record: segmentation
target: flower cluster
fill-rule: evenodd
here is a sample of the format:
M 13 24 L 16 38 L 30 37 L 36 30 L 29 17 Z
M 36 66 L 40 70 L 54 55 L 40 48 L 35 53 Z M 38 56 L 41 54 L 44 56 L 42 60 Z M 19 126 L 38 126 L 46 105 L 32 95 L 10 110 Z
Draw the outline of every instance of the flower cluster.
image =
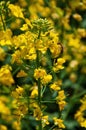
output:
M 86 95 L 84 95 L 84 97 L 80 100 L 81 102 L 81 107 L 80 105 L 79 110 L 78 109 L 75 115 L 75 118 L 81 126 L 86 128 L 86 121 L 85 117 L 86 105 Z
M 14 22 L 10 21 L 8 26 L 4 13 L 0 20 L 2 24 L 2 28 L 0 31 L 0 64 L 0 87 L 3 89 L 0 89 L 1 96 L 0 109 L 1 118 L 2 122 L 0 127 L 1 129 L 5 129 L 7 130 L 11 128 L 11 129 L 20 130 L 25 129 L 24 120 L 34 121 L 34 129 L 40 130 L 49 128 L 51 129 L 52 128 L 52 124 L 59 128 L 65 128 L 65 124 L 64 126 L 63 122 L 60 116 L 58 120 L 57 119 L 58 116 L 55 116 L 55 121 L 54 118 L 49 119 L 49 115 L 46 109 L 48 107 L 46 103 L 55 103 L 55 105 L 59 105 L 59 109 L 62 111 L 66 104 L 66 100 L 64 105 L 60 105 L 58 104 L 64 101 L 66 99 L 64 98 L 60 99 L 62 95 L 60 95 L 60 91 L 62 91 L 62 88 L 60 87 L 62 84 L 57 75 L 58 72 L 64 68 L 63 64 L 66 60 L 60 56 L 62 52 L 62 46 L 59 42 L 59 36 L 57 32 L 55 30 L 51 21 L 50 21 L 45 18 L 39 18 L 31 20 L 25 16 L 25 13 L 23 9 L 18 5 L 13 4 L 8 2 L 7 4 L 4 0 L 4 2 L 1 2 L 1 6 L 4 5 L 4 8 L 1 8 L 2 13 L 5 9 L 5 5 L 6 6 L 7 12 L 6 12 L 9 18 L 9 21 L 11 17 L 12 18 L 17 22 L 18 26 L 16 26 Z M 46 91 L 50 91 L 49 99 L 47 98 Z M 17 35 L 17 30 L 13 30 L 18 28 L 20 30 L 19 31 Z M 29 123 L 28 125 L 27 123 L 27 129 L 30 127 Z M 57 113 L 59 113 L 58 106 L 57 107 Z M 53 96 L 54 93 L 56 93 L 54 97 Z M 6 100 L 6 95 L 8 96 Z M 7 121 L 8 123 L 10 125 L 7 125 Z M 61 120 L 60 125 L 59 123 Z
M 42 84 L 46 84 L 52 80 L 52 75 L 46 73 L 45 69 L 43 69 L 37 68 L 39 69 L 36 69 L 34 73 L 34 78 L 35 76 L 36 80 L 41 79 Z
M 64 129 L 69 130 L 83 129 L 86 128 L 85 112 L 86 108 L 86 92 L 85 88 L 86 82 L 85 78 L 86 78 L 86 44 L 86 14 L 85 16 L 86 8 L 86 0 L 76 0 L 76 2 L 73 0 L 31 0 L 33 1 L 25 0 L 8 0 L 10 1 L 1 0 L 0 3 L 0 129 L 3 130 L 38 130 L 60 130 Z

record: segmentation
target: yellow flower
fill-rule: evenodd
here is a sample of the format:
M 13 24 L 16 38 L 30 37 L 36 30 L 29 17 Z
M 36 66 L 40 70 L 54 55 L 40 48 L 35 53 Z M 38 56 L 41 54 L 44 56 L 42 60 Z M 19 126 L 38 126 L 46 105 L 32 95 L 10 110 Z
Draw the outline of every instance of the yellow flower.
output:
M 20 70 L 17 74 L 16 78 L 17 76 L 18 78 L 21 77 L 26 77 L 27 75 L 27 74 L 24 70 Z
M 45 74 L 46 76 L 46 72 L 45 69 L 37 68 L 39 69 L 35 69 L 34 74 L 35 79 L 38 80 L 40 78 L 41 80 L 44 76 Z
M 68 45 L 73 47 L 77 49 L 80 48 L 80 37 L 77 36 L 76 38 L 73 34 L 69 34 L 71 35 L 68 35 Z
M 37 120 L 41 120 L 42 118 L 43 113 L 42 112 L 40 108 L 38 107 L 36 108 L 34 108 L 34 116 L 36 119 Z
M 17 99 L 23 95 L 24 89 L 22 87 L 18 86 L 14 91 L 11 92 L 13 93 L 11 93 L 13 97 Z
M 27 24 L 23 24 L 23 25 L 20 29 L 23 31 L 27 31 L 28 29 L 28 25 Z
M 8 8 L 11 10 L 12 14 L 16 17 L 23 18 L 24 20 L 24 16 L 21 9 L 18 5 L 9 4 Z
M 13 78 L 9 67 L 11 66 L 5 65 L 4 67 L 3 65 L 0 69 L 0 83 L 5 85 L 10 86 L 14 83 L 14 79 Z
M 54 58 L 57 58 L 60 54 L 62 49 L 61 46 L 56 43 L 53 43 L 53 41 L 49 48 L 52 54 L 53 59 Z
M 13 117 L 14 117 L 14 119 L 17 119 L 17 121 L 20 121 L 21 118 L 24 117 L 24 116 L 27 112 L 28 111 L 28 108 L 25 101 L 24 100 L 22 101 L 22 100 L 18 100 L 22 98 L 19 96 L 19 97 L 16 97 L 16 95 L 12 95 L 13 97 L 15 98 L 12 103 L 14 109 L 14 111 L 13 111 Z M 14 97 L 15 96 L 15 97 Z
M 63 64 L 65 61 L 65 59 L 63 58 L 59 58 L 57 61 L 58 64 Z
M 31 98 L 33 98 L 37 96 L 38 96 L 38 88 L 35 84 L 35 86 L 33 86 L 31 93 Z
M 27 1 L 25 0 L 18 0 L 20 6 L 22 7 L 26 7 L 27 5 Z
M 0 31 L 0 40 L 6 40 L 4 41 L 11 39 L 12 35 L 12 31 L 10 29 L 6 29 L 6 31 Z
M 5 58 L 6 54 L 4 50 L 4 48 L 3 50 L 0 46 L 0 61 L 3 61 Z
M 78 64 L 79 64 L 77 60 L 71 60 L 69 64 L 70 67 L 73 68 L 77 68 Z
M 60 101 L 58 101 L 58 103 L 60 111 L 62 111 L 67 103 L 65 102 L 67 101 L 62 100 Z
M 42 124 L 44 128 L 46 125 L 49 125 L 48 116 L 46 115 L 42 117 Z
M 37 68 L 39 69 L 35 69 L 34 74 L 35 79 L 38 80 L 40 77 L 42 84 L 46 84 L 50 82 L 52 79 L 52 75 L 48 74 L 47 74 L 45 69 Z
M 32 25 L 29 19 L 25 18 L 25 21 L 27 25 L 31 28 L 32 28 Z
M 18 88 L 16 88 L 16 92 L 20 95 L 23 94 L 24 90 L 22 87 L 18 86 Z
M 86 30 L 83 28 L 78 28 L 77 31 L 80 36 L 81 37 L 85 38 L 86 36 Z
M 59 38 L 55 37 L 57 38 L 52 38 L 54 39 L 50 38 L 52 39 L 48 41 L 48 46 L 52 55 L 53 58 L 57 58 L 61 53 L 62 49 L 62 47 L 59 43 L 58 45 L 58 40 L 57 39 Z
M 22 21 L 20 18 L 16 18 L 18 19 L 14 19 L 16 20 L 10 24 L 10 28 L 13 30 L 18 29 L 21 27 Z
M 51 84 L 50 88 L 54 90 L 58 90 L 56 91 L 60 90 L 60 88 L 57 84 L 53 83 L 54 84 Z
M 66 97 L 64 93 L 64 90 L 62 90 L 58 92 L 58 96 L 57 99 L 60 100 L 64 100 Z
M 7 31 L 0 31 L 0 45 L 2 46 L 6 45 L 9 46 L 10 45 L 11 47 L 12 43 L 12 31 L 9 29 L 5 30 Z
M 3 114 L 10 115 L 10 112 L 9 108 L 5 105 L 3 101 L 0 101 L 0 113 Z
M 47 45 L 46 42 L 43 41 L 39 39 L 37 39 L 35 44 L 36 50 L 38 50 L 42 52 L 43 54 L 46 53 L 47 49 Z
M 75 114 L 75 118 L 79 123 L 81 126 L 82 127 L 86 128 L 86 118 L 84 117 L 84 113 L 86 110 L 86 95 L 84 95 L 84 97 L 80 100 L 81 104 L 81 105 Z
M 57 91 L 61 89 L 60 86 L 62 85 L 62 81 L 60 80 L 56 82 L 54 82 L 54 83 L 50 85 L 50 88 Z
M 60 111 L 64 109 L 65 105 L 67 104 L 65 100 L 64 100 L 66 97 L 64 93 L 64 90 L 60 90 L 58 93 L 58 97 L 57 95 L 56 99 L 59 106 Z
M 54 64 L 53 69 L 55 72 L 59 70 L 64 69 L 63 63 L 65 63 L 65 59 L 63 58 L 58 58 L 57 62 L 55 63 Z
M 45 75 L 42 80 L 42 83 L 45 84 L 49 83 L 52 79 L 52 75 L 48 75 L 50 74 L 46 75 Z
M 36 60 L 36 51 L 34 47 L 29 48 L 28 46 L 27 51 L 27 52 L 25 56 L 24 55 L 24 59 L 35 60 Z M 27 47 L 27 46 L 26 45 L 26 47 Z
M 14 45 L 15 49 L 20 48 L 22 46 L 26 45 L 27 44 L 26 35 L 25 34 L 21 34 L 17 36 L 13 36 L 12 43 L 13 41 L 13 47 Z M 21 39 L 22 39 L 22 40 L 21 41 Z
M 0 130 L 8 130 L 6 126 L 1 124 L 0 125 Z
M 61 119 L 56 118 L 58 117 L 54 117 L 53 120 L 54 120 L 54 124 L 60 128 L 65 128 L 65 125 L 63 124 L 63 120 Z
M 49 48 L 53 58 L 57 58 L 60 54 L 62 50 L 62 47 L 59 43 L 58 45 L 59 40 L 58 35 L 56 32 L 52 31 L 49 33 L 49 39 L 47 45 L 48 43 L 48 48 Z
M 80 15 L 76 13 L 74 15 L 73 13 L 73 18 L 77 20 L 77 21 L 81 21 L 82 19 L 81 15 Z
M 20 130 L 21 130 L 21 125 L 19 121 L 14 121 L 12 125 L 13 129 Z
M 20 50 L 16 50 L 12 55 L 12 61 L 11 59 L 12 64 L 16 62 L 16 63 L 21 64 L 22 62 L 22 56 Z
M 86 120 L 84 120 L 79 124 L 83 127 L 86 128 Z

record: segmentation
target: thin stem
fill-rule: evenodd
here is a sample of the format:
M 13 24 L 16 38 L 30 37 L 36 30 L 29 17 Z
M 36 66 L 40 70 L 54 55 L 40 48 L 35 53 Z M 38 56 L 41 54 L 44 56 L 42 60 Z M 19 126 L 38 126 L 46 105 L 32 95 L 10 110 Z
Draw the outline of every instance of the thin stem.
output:
M 39 77 L 38 82 L 38 103 L 41 110 L 41 82 Z M 42 121 L 40 119 L 39 124 L 39 130 L 42 130 Z M 38 55 L 37 57 L 37 61 L 39 61 Z M 39 63 L 36 65 L 39 66 Z
M 19 67 L 11 74 L 15 75 L 20 69 L 20 67 Z
M 54 124 L 49 130 L 52 130 L 55 126 Z
M 41 109 L 41 86 L 40 77 L 38 80 L 38 100 L 39 106 Z
M 41 110 L 41 82 L 39 77 L 38 82 L 38 103 Z M 39 124 L 39 130 L 42 130 L 42 121 L 40 119 Z
M 6 25 L 3 17 L 2 10 L 1 12 L 1 19 L 3 26 L 4 30 L 6 30 Z
M 41 101 L 41 103 L 55 103 L 56 100 L 50 100 L 52 101 L 48 100 L 50 101 Z
M 36 50 L 37 58 L 36 59 L 37 67 L 38 69 L 40 65 L 39 60 L 39 52 L 40 51 Z
M 41 34 L 41 30 L 39 30 L 38 39 L 39 39 Z
M 38 103 L 41 110 L 41 82 L 40 77 L 37 82 L 38 84 Z M 37 55 L 36 61 L 37 65 L 37 69 L 38 67 L 39 69 L 40 65 L 39 59 L 40 61 L 39 56 L 39 51 L 38 50 L 36 51 Z M 39 130 L 42 130 L 42 120 L 40 118 L 39 125 Z M 39 30 L 38 38 L 39 40 L 40 36 L 41 31 Z
M 46 86 L 44 86 L 44 87 L 41 91 L 41 97 L 43 95 L 46 89 Z

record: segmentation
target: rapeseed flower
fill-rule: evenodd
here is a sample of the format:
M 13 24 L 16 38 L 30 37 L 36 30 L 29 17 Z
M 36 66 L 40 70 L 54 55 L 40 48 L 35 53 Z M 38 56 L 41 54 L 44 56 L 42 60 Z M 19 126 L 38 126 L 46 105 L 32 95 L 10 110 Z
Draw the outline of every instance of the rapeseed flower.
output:
M 56 96 L 56 101 L 59 106 L 60 111 L 62 111 L 66 105 L 67 104 L 65 100 L 66 97 L 64 93 L 64 90 L 60 90 L 58 93 L 57 98 Z
M 82 127 L 86 128 L 86 120 L 85 116 L 86 106 L 86 95 L 84 95 L 84 96 L 81 100 L 80 99 L 81 105 L 75 114 L 75 118 L 81 126 Z
M 0 114 L 4 114 L 10 116 L 11 112 L 9 108 L 10 107 L 7 107 L 5 103 L 2 101 L 0 101 Z
M 8 130 L 6 126 L 1 124 L 0 125 L 0 130 Z
M 15 82 L 11 73 L 11 68 L 9 67 L 11 66 L 5 65 L 1 67 L 0 70 L 0 83 L 4 85 L 11 86 L 13 83 L 14 85 L 14 81 Z
M 54 124 L 60 128 L 65 128 L 65 125 L 63 124 L 63 120 L 56 117 L 53 117 L 54 123 Z
M 34 116 L 36 120 L 41 120 L 42 118 L 43 113 L 42 112 L 40 108 L 41 107 L 36 107 L 38 108 L 34 108 L 34 115 L 32 116 Z
M 0 61 L 4 61 L 5 59 L 6 54 L 3 48 L 0 47 Z
M 46 116 L 42 116 L 42 124 L 44 128 L 46 125 L 49 125 L 48 116 L 49 115 L 44 115 Z
M 21 125 L 20 121 L 14 121 L 12 125 L 12 128 L 17 130 L 21 130 Z
M 14 16 L 19 18 L 23 18 L 24 20 L 24 16 L 21 9 L 18 5 L 9 4 L 8 8 L 9 8 Z
M 46 76 L 46 70 L 41 68 L 37 68 L 39 69 L 35 69 L 34 72 L 34 76 L 37 81 L 40 77 L 41 80 L 44 76 L 45 74 Z
M 37 68 L 39 69 L 35 69 L 34 74 L 34 76 L 36 80 L 41 79 L 42 84 L 46 84 L 50 82 L 52 79 L 52 75 L 48 74 L 47 74 L 45 69 Z
M 42 83 L 45 84 L 49 83 L 52 79 L 52 75 L 48 74 L 44 76 L 42 80 Z
M 23 70 L 21 70 L 17 73 L 16 77 L 18 78 L 23 77 L 27 77 L 27 73 Z
M 62 88 L 60 86 L 62 85 L 62 81 L 60 80 L 57 81 L 50 85 L 50 88 L 56 91 L 60 90 Z
M 58 58 L 56 62 L 54 64 L 53 69 L 55 72 L 59 70 L 64 69 L 63 63 L 65 63 L 65 59 L 63 58 Z
M 35 84 L 31 89 L 31 98 L 34 98 L 38 96 L 38 86 Z

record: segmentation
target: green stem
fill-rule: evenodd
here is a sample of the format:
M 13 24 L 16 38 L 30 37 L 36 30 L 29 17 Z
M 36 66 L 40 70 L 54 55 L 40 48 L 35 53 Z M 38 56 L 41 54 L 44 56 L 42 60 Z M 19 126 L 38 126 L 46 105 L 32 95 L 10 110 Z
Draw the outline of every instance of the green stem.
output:
M 15 75 L 20 69 L 20 67 L 19 67 L 11 74 Z
M 44 94 L 46 87 L 45 85 L 44 88 L 41 89 L 41 96 Z
M 41 82 L 39 77 L 38 82 L 38 103 L 41 110 Z M 39 130 L 42 130 L 42 121 L 40 119 L 39 124 Z
M 41 103 L 55 103 L 56 100 L 50 100 L 52 101 L 48 100 L 50 101 L 41 101 Z
M 38 69 L 40 65 L 39 60 L 39 51 L 37 50 L 36 52 L 37 56 L 36 60 L 37 66 Z
M 41 82 L 40 77 L 37 82 L 38 84 L 38 103 L 41 111 Z M 40 61 L 39 56 L 39 51 L 37 50 L 36 52 L 37 56 L 36 60 L 37 66 L 38 69 L 40 66 L 40 64 L 39 59 Z M 42 120 L 40 118 L 39 124 L 39 128 L 37 129 L 42 130 Z M 41 31 L 39 30 L 38 40 L 40 37 L 40 35 Z
M 1 19 L 3 26 L 4 30 L 6 31 L 6 26 L 3 16 L 2 11 L 1 13 Z
M 55 126 L 54 124 L 49 130 L 52 130 Z
M 41 86 L 40 77 L 38 80 L 38 102 L 40 109 L 41 107 Z

